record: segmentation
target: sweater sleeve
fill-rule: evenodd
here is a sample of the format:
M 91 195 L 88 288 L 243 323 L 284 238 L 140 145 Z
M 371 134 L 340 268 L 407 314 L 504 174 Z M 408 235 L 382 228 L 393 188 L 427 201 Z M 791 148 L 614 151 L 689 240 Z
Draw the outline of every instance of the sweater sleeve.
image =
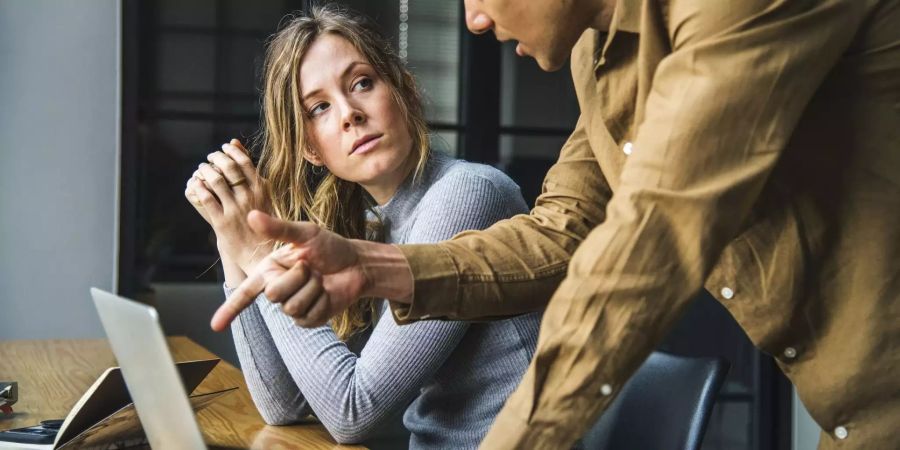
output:
M 339 443 L 358 442 L 368 438 L 384 420 L 392 416 L 406 406 L 443 363 L 465 334 L 467 324 L 459 322 L 423 322 L 414 326 L 399 327 L 390 315 L 385 314 L 376 326 L 367 344 L 359 355 L 354 354 L 329 326 L 307 329 L 299 327 L 274 304 L 261 305 L 262 315 L 278 349 L 288 374 L 305 397 L 322 423 Z
M 253 397 L 272 401 L 255 401 L 271 409 L 267 414 L 283 418 L 295 419 L 294 411 L 302 411 L 305 400 L 338 443 L 358 442 L 371 436 L 381 422 L 406 407 L 443 364 L 466 333 L 469 324 L 462 322 L 426 321 L 400 327 L 390 314 L 383 315 L 360 354 L 353 353 L 328 326 L 309 329 L 299 327 L 274 304 L 257 299 L 256 307 L 272 340 L 280 357 L 267 353 L 279 360 L 276 364 L 250 364 L 245 372 L 250 387 L 257 390 Z M 495 221 L 526 208 L 520 194 L 507 195 L 486 177 L 453 171 L 438 181 L 422 199 L 406 240 L 412 242 L 438 242 L 464 230 L 485 228 Z M 258 381 L 291 379 L 298 391 L 283 388 L 279 383 L 249 383 L 254 376 Z M 272 371 L 261 377 L 260 368 Z M 253 335 L 243 328 L 243 338 Z M 265 339 L 258 339 L 253 344 L 265 344 Z M 261 359 L 263 348 L 254 354 Z M 279 405 L 278 395 L 285 395 Z M 271 347 L 263 346 L 268 353 Z
M 260 307 L 265 307 L 269 303 L 263 296 L 259 296 L 254 304 L 244 310 L 232 323 L 231 327 L 236 350 L 248 388 L 255 405 L 266 423 L 270 425 L 283 425 L 293 423 L 310 414 L 311 410 L 299 389 L 292 379 L 279 353 L 272 336 L 267 327 L 260 312 Z M 225 286 L 226 299 L 231 290 Z

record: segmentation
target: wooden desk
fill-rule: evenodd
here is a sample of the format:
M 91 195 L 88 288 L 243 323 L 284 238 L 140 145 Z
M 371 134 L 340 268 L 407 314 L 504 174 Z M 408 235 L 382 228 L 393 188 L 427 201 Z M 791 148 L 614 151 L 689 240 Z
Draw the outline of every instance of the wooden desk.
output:
M 47 340 L 43 341 L 12 341 L 0 342 L 0 380 L 19 382 L 19 401 L 13 406 L 15 413 L 9 416 L 0 414 L 0 430 L 34 425 L 45 419 L 63 419 L 86 390 L 106 368 L 117 364 L 106 340 Z M 365 447 L 337 445 L 322 425 L 267 426 L 256 410 L 241 372 L 229 363 L 221 361 L 195 392 L 201 393 L 237 386 L 238 390 L 223 397 L 198 414 L 198 421 L 207 444 L 252 449 L 361 449 Z M 185 337 L 172 337 L 167 340 L 175 361 L 217 358 L 212 353 Z

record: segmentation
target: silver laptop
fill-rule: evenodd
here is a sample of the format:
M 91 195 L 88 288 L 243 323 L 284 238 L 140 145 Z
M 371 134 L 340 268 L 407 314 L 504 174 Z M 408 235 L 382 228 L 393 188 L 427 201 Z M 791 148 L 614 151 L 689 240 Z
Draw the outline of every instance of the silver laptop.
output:
M 158 319 L 157 311 L 152 307 L 120 297 L 96 288 L 91 288 L 91 294 L 112 349 L 116 357 L 143 428 L 152 448 L 169 450 L 206 449 L 200 430 L 191 407 L 183 384 L 170 353 Z

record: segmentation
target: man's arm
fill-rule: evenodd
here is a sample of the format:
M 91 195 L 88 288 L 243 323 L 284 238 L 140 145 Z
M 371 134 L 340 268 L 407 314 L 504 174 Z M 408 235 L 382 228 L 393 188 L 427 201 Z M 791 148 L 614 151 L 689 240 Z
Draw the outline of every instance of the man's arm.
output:
M 270 300 L 280 303 L 296 302 L 298 306 L 285 309 L 301 326 L 319 326 L 361 297 L 391 298 L 391 307 L 398 324 L 425 317 L 463 319 L 513 315 L 542 309 L 563 278 L 572 254 L 591 230 L 604 220 L 606 204 L 611 194 L 586 136 L 584 123 L 580 120 L 560 153 L 560 157 L 545 179 L 543 192 L 529 216 L 524 214 L 500 222 L 483 232 L 462 232 L 455 239 L 441 243 L 397 246 L 366 241 L 343 239 L 308 222 L 288 222 L 253 211 L 248 216 L 248 224 L 260 236 L 293 244 L 275 251 L 262 260 L 213 316 L 210 327 L 220 331 L 263 291 Z M 321 283 L 312 280 L 306 266 L 323 275 Z M 616 146 L 610 136 L 605 145 Z
M 608 206 L 606 221 L 592 232 L 573 256 L 567 277 L 555 293 L 545 314 L 536 355 L 520 386 L 500 414 L 481 448 L 564 448 L 580 437 L 660 340 L 699 289 L 726 244 L 734 237 L 757 197 L 813 93 L 850 42 L 861 21 L 866 4 L 852 0 L 793 2 L 754 1 L 672 1 L 668 10 L 673 52 L 659 64 L 646 105 L 646 116 L 637 133 L 634 149 L 623 171 L 622 182 Z
M 404 245 L 398 247 L 409 264 L 414 282 L 412 304 L 392 302 L 391 307 L 396 319 L 402 323 L 418 318 L 476 319 L 519 314 L 542 309 L 564 277 L 571 255 L 591 230 L 604 220 L 606 204 L 611 194 L 586 136 L 584 123 L 580 120 L 561 151 L 559 159 L 549 171 L 543 183 L 543 192 L 530 214 L 519 215 L 496 224 L 485 231 L 461 233 L 451 240 L 429 245 Z M 611 137 L 607 145 L 616 147 Z

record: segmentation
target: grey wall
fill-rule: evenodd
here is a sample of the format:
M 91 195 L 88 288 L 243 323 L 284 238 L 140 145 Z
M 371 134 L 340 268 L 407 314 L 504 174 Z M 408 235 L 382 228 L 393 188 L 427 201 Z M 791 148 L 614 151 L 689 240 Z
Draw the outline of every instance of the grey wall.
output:
M 88 293 L 89 285 L 112 290 L 114 282 L 117 232 L 117 190 L 119 51 L 119 2 L 115 0 L 0 0 L 0 181 L 0 340 L 95 337 L 104 336 Z

